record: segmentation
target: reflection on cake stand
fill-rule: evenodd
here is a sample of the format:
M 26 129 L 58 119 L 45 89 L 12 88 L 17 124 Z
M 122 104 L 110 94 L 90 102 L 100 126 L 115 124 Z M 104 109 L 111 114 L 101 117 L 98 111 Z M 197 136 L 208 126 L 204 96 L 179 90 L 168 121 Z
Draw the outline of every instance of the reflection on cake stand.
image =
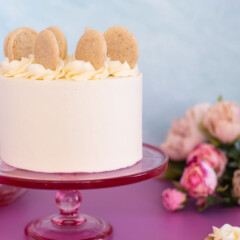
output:
M 0 184 L 0 206 L 5 206 L 10 204 L 14 202 L 20 198 L 24 193 L 25 195 L 26 190 L 25 189 L 12 186 L 4 185 L 5 184 Z
M 104 188 L 130 184 L 145 180 L 160 175 L 167 169 L 168 159 L 166 155 L 158 149 L 147 144 L 143 144 L 143 159 L 131 167 L 113 171 L 97 173 L 43 173 L 27 171 L 18 169 L 8 166 L 0 161 L 0 184 L 7 184 L 20 187 L 40 189 L 62 189 L 56 193 L 56 203 L 60 211 L 59 213 L 44 217 L 34 220 L 27 225 L 25 229 L 26 238 L 32 240 L 98 240 L 109 239 L 112 232 L 112 226 L 103 219 L 83 214 L 77 213 L 81 202 L 81 196 L 77 189 L 89 189 Z

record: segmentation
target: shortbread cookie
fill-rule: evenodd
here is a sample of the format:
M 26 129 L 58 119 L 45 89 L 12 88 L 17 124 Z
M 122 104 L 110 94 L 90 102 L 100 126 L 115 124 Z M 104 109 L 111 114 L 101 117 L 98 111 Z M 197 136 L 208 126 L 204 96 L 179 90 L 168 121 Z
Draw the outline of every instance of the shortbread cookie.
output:
M 9 61 L 16 60 L 21 60 L 22 57 L 27 57 L 34 52 L 35 38 L 32 33 L 27 29 L 23 28 L 19 28 L 21 29 L 18 29 L 12 33 L 7 37 L 6 50 L 7 57 L 9 58 Z
M 8 51 L 7 47 L 9 40 L 11 37 L 12 34 L 13 36 L 14 31 L 18 30 L 16 29 L 14 30 L 10 32 L 9 32 L 4 41 L 4 56 L 7 57 L 8 57 Z
M 67 55 L 67 41 L 65 36 L 61 30 L 55 26 L 50 26 L 52 27 L 47 28 L 47 30 L 50 30 L 55 36 L 57 40 L 59 47 L 59 57 L 63 59 L 65 59 Z
M 37 37 L 38 33 L 33 29 L 28 27 L 21 27 L 28 30 L 33 34 L 33 36 Z
M 53 32 L 49 30 L 42 30 L 38 35 L 36 39 L 35 48 L 35 59 L 37 63 L 42 64 L 45 68 L 49 68 L 50 69 L 55 70 L 57 66 L 59 58 L 59 46 L 56 38 Z
M 107 54 L 110 58 L 111 60 L 115 61 L 119 60 L 122 63 L 127 62 L 130 66 L 132 68 L 136 65 L 139 55 L 139 50 L 137 40 L 129 30 L 122 26 L 116 26 L 108 29 L 104 34 L 105 39 L 107 44 Z
M 104 37 L 99 31 L 88 29 L 82 36 L 79 41 L 76 48 L 75 57 L 78 60 L 82 60 L 88 62 L 90 62 L 94 67 L 97 70 L 104 66 L 104 63 L 106 59 L 107 53 L 107 46 Z
M 29 30 L 32 34 L 33 38 L 36 39 L 38 33 L 33 29 L 26 27 L 21 27 L 23 28 L 18 28 L 10 32 L 6 37 L 4 43 L 4 56 L 7 57 L 8 57 L 8 51 L 7 47 L 9 40 L 11 37 L 12 36 L 20 29 L 24 29 Z

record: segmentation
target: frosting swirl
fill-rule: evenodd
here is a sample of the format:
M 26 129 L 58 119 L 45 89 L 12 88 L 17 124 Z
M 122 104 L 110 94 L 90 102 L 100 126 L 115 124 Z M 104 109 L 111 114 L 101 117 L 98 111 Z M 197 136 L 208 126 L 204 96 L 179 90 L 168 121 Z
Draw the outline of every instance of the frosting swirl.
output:
M 2 76 L 9 77 L 21 78 L 25 78 L 28 70 L 28 66 L 31 65 L 34 59 L 33 55 L 30 55 L 29 58 L 22 58 L 21 61 L 15 60 L 14 60 L 10 62 L 8 58 L 5 58 L 0 64 L 0 72 Z
M 133 77 L 139 73 L 137 65 L 132 70 L 127 62 L 122 63 L 119 61 L 110 61 L 109 57 L 106 60 L 103 67 L 97 70 L 93 66 L 90 62 L 86 62 L 81 60 L 77 60 L 73 57 L 67 57 L 65 61 L 60 58 L 56 70 L 47 69 L 42 65 L 34 62 L 34 56 L 30 54 L 29 58 L 23 58 L 19 61 L 15 60 L 10 62 L 7 57 L 3 62 L 0 63 L 0 74 L 3 76 L 8 77 L 23 78 L 39 80 L 53 80 L 62 79 L 78 81 L 81 80 L 92 80 L 105 79 L 108 77 Z
M 64 68 L 65 76 L 66 79 L 73 80 L 93 80 L 107 78 L 109 75 L 108 71 L 108 67 L 107 62 L 105 62 L 103 67 L 97 70 L 95 70 L 95 69 L 90 62 L 86 62 L 81 60 L 75 60 L 68 62 Z
M 71 80 L 85 80 L 90 79 L 90 77 L 94 74 L 95 70 L 91 64 L 92 63 L 82 61 L 80 60 L 74 60 L 67 63 L 65 67 L 64 65 L 65 78 Z
M 34 63 L 27 66 L 26 78 L 40 80 L 54 80 L 59 79 L 64 77 L 65 73 L 63 69 L 64 65 L 64 61 L 61 59 L 60 58 L 56 69 L 57 70 L 46 69 L 43 65 Z
M 132 69 L 131 68 L 127 62 L 122 63 L 119 61 L 109 61 L 108 66 L 108 68 L 109 76 L 118 77 L 126 77 L 135 76 L 139 73 L 137 65 Z

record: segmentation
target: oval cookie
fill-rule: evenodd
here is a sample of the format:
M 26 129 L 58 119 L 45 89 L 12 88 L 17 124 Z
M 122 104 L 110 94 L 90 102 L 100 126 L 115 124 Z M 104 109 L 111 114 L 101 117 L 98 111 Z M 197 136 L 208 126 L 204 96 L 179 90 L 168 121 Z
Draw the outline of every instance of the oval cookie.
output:
M 36 38 L 38 34 L 34 29 L 27 27 L 22 27 L 23 29 L 27 29 L 28 30 L 32 33 L 33 37 L 35 37 Z
M 13 36 L 14 31 L 17 32 L 15 31 L 19 29 L 16 29 L 14 30 L 10 32 L 9 32 L 4 41 L 4 56 L 7 57 L 8 57 L 8 51 L 7 46 L 9 42 L 9 40 L 11 37 L 12 34 Z
M 34 50 L 35 55 L 35 59 L 37 63 L 42 64 L 45 68 L 49 68 L 50 69 L 55 70 L 57 66 L 59 57 L 59 48 L 57 40 L 55 36 L 52 31 L 46 30 L 42 30 L 38 35 L 36 39 L 35 46 L 35 52 Z
M 8 34 L 5 39 L 4 44 L 4 56 L 7 57 L 8 57 L 8 51 L 7 46 L 9 42 L 9 39 L 20 29 L 24 29 L 29 30 L 32 34 L 33 38 L 36 39 L 38 33 L 33 29 L 26 27 L 21 27 L 23 28 L 18 28 L 14 30 L 9 33 Z
M 104 34 L 105 39 L 107 44 L 107 53 L 111 60 L 115 61 L 119 60 L 122 63 L 127 62 L 130 66 L 132 68 L 136 65 L 139 55 L 139 50 L 137 41 L 133 34 L 127 29 L 125 27 L 121 26 L 116 26 L 108 29 Z
M 107 53 L 107 47 L 106 42 L 103 36 L 99 31 L 88 29 L 82 36 L 78 42 L 75 53 L 75 58 L 78 60 L 82 60 L 88 62 L 89 62 L 93 65 L 96 70 L 104 66 L 104 63 L 106 59 Z
M 22 57 L 27 57 L 34 52 L 35 38 L 31 32 L 31 31 L 28 30 L 24 28 L 20 28 L 10 34 L 7 40 L 6 47 L 6 52 L 7 56 L 9 59 L 9 61 L 16 60 L 21 60 Z
M 50 30 L 55 36 L 57 40 L 59 47 L 59 57 L 63 59 L 65 59 L 67 55 L 67 41 L 65 36 L 61 30 L 55 26 L 50 26 L 52 27 L 47 28 L 47 30 Z

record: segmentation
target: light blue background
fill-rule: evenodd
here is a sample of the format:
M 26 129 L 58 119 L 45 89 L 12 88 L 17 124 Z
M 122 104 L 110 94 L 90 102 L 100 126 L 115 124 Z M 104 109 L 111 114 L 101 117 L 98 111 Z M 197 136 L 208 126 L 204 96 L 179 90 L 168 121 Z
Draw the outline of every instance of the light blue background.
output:
M 214 103 L 220 93 L 227 100 L 240 101 L 240 1 L 234 0 L 116 0 L 91 0 L 87 1 L 61 0 L 24 0 L 20 1 L 14 0 L 1 0 L 0 17 L 1 26 L 0 31 L 0 43 L 2 47 L 4 38 L 9 31 L 20 26 L 29 26 L 39 31 L 51 25 L 56 25 L 62 29 L 67 36 L 69 47 L 69 53 L 73 53 L 77 42 L 84 30 L 85 25 L 103 32 L 109 27 L 116 25 L 124 25 L 132 31 L 139 41 L 140 49 L 139 69 L 144 75 L 143 110 L 143 135 L 144 141 L 157 145 L 163 140 L 173 118 L 182 116 L 185 110 L 192 105 L 202 101 L 209 101 Z

